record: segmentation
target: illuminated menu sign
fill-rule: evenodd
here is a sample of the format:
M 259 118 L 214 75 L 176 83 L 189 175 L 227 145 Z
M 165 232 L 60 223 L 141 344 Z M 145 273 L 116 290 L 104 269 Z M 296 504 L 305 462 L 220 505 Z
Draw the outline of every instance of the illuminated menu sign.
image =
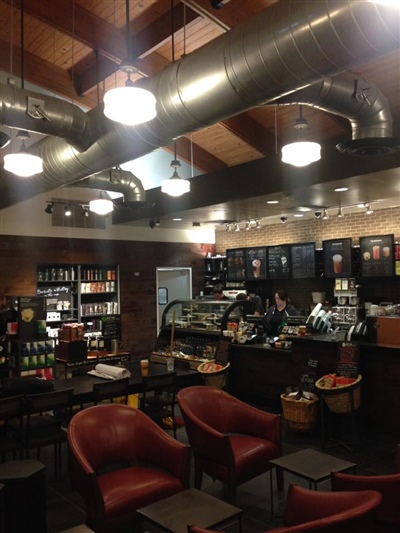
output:
M 267 275 L 267 264 L 266 247 L 255 247 L 246 249 L 246 279 L 251 280 L 266 279 Z
M 343 239 L 336 239 L 324 241 L 323 242 L 324 269 L 325 277 L 331 277 L 338 278 L 342 277 L 346 278 L 352 275 L 351 252 L 352 238 L 345 238 Z
M 267 247 L 268 269 L 268 277 L 271 279 L 290 279 L 290 245 L 281 245 L 279 246 L 275 246 Z
M 226 251 L 227 259 L 227 278 L 230 280 L 245 280 L 246 265 L 245 262 L 245 248 L 241 249 L 231 249 Z
M 394 259 L 393 255 L 394 245 L 394 235 L 390 235 L 363 237 L 360 238 L 361 268 L 361 275 L 364 277 L 385 277 L 394 275 Z

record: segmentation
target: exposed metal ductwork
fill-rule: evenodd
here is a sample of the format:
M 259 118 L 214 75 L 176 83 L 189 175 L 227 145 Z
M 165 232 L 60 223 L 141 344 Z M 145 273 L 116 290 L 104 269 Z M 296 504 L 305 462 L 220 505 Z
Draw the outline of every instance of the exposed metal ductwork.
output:
M 25 181 L 23 191 L 15 176 L 2 172 L 0 208 L 64 185 L 70 184 L 88 176 L 144 155 L 159 147 L 171 144 L 174 139 L 260 105 L 264 105 L 329 77 L 333 77 L 358 65 L 399 48 L 398 19 L 393 13 L 393 8 L 359 0 L 329 0 L 318 2 L 314 0 L 284 0 L 273 5 L 250 21 L 241 25 L 170 66 L 154 77 L 141 80 L 140 84 L 150 88 L 157 98 L 157 118 L 148 123 L 132 128 L 110 122 L 103 114 L 103 105 L 98 106 L 85 115 L 83 123 L 71 119 L 65 131 L 55 125 L 56 135 L 63 138 L 49 137 L 31 146 L 31 152 L 44 158 L 44 173 Z M 6 100 L 2 97 L 0 121 L 11 127 L 39 131 L 36 119 L 26 115 L 26 107 Z M 91 145 L 80 152 L 82 131 L 87 131 Z M 342 102 L 337 101 L 338 108 L 331 112 L 346 115 L 341 106 Z M 55 116 L 51 119 L 60 124 L 65 117 L 57 115 L 55 106 Z M 70 139 L 72 131 L 78 123 L 76 140 Z M 15 89 L 13 98 L 20 103 L 19 90 Z M 388 130 L 381 127 L 379 135 L 386 135 Z M 371 134 L 376 135 L 377 128 L 371 128 Z
M 132 173 L 118 168 L 102 172 L 75 183 L 71 186 L 76 187 L 94 189 L 101 191 L 103 190 L 122 193 L 124 198 L 122 203 L 119 205 L 127 207 L 134 206 L 138 207 L 138 204 L 145 204 L 146 200 L 146 193 L 140 180 Z
M 298 104 L 306 105 L 344 117 L 350 121 L 352 129 L 352 139 L 336 146 L 342 152 L 351 155 L 383 155 L 400 149 L 400 140 L 392 138 L 393 126 L 392 116 L 387 100 L 375 84 L 360 77 L 356 74 L 347 72 L 332 78 L 328 78 L 286 96 L 273 103 L 279 105 L 289 105 Z

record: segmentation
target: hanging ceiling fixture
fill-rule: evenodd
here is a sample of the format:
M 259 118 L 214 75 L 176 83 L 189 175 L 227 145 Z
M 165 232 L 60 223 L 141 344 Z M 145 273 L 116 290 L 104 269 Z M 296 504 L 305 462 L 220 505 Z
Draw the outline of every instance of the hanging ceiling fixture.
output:
M 369 204 L 365 204 L 366 211 L 364 212 L 368 215 L 369 215 L 373 214 L 373 210 Z
M 29 177 L 39 173 L 43 172 L 43 161 L 41 157 L 28 153 L 24 141 L 30 137 L 28 132 L 24 130 L 19 130 L 16 137 L 21 140 L 21 147 L 19 152 L 12 154 L 8 154 L 4 156 L 4 169 L 20 177 Z M 22 0 L 21 5 L 21 17 L 20 21 L 21 27 L 21 88 L 24 89 L 24 18 L 24 3 Z
M 45 209 L 44 212 L 47 214 L 52 214 L 53 212 L 53 203 L 48 203 L 48 204 Z
M 302 105 L 300 105 L 300 116 L 296 121 L 294 128 L 297 132 L 297 140 L 294 142 L 283 146 L 281 151 L 282 155 L 282 161 L 291 165 L 301 167 L 306 166 L 313 162 L 318 161 L 321 157 L 321 146 L 319 143 L 311 142 L 304 140 L 304 131 L 309 128 L 307 120 L 302 117 Z
M 344 218 L 344 214 L 343 213 L 341 205 L 340 207 L 339 205 L 337 217 L 340 218 Z
M 174 159 L 171 163 L 171 165 L 174 169 L 173 175 L 169 179 L 163 180 L 161 188 L 162 192 L 174 197 L 178 197 L 190 191 L 190 184 L 189 180 L 184 179 L 179 176 L 177 170 L 181 165 L 179 160 L 176 159 L 176 141 L 174 144 L 174 151 L 175 155 Z
M 91 200 L 89 203 L 89 210 L 99 215 L 106 215 L 113 211 L 114 205 L 112 201 L 106 191 L 100 191 L 99 199 Z
M 329 216 L 327 211 L 324 207 L 322 219 L 325 220 L 329 219 Z
M 4 169 L 21 177 L 29 177 L 42 172 L 43 170 L 43 162 L 42 158 L 28 153 L 25 144 L 25 140 L 29 138 L 29 133 L 23 130 L 19 130 L 16 137 L 21 140 L 21 147 L 19 152 L 5 155 L 4 158 Z
M 64 207 L 64 214 L 66 217 L 70 217 L 72 214 L 72 210 L 71 205 L 67 204 Z
M 120 65 L 120 70 L 126 73 L 128 77 L 124 87 L 115 88 L 106 92 L 104 96 L 104 115 L 113 121 L 128 125 L 135 125 L 149 121 L 156 117 L 156 98 L 151 92 L 143 88 L 135 87 L 130 76 L 138 71 L 133 64 L 132 41 L 130 34 L 130 15 L 129 0 L 126 0 L 126 21 L 127 59 Z
M 173 175 L 169 179 L 163 180 L 161 187 L 162 192 L 174 197 L 178 197 L 190 191 L 190 184 L 189 180 L 184 179 L 179 176 L 177 170 L 181 165 L 179 160 L 177 160 L 177 145 L 175 140 L 174 143 L 174 158 L 172 161 L 170 166 L 174 168 Z M 173 0 L 171 0 L 171 30 L 172 52 L 172 62 L 176 61 L 175 60 L 174 35 L 173 12 Z

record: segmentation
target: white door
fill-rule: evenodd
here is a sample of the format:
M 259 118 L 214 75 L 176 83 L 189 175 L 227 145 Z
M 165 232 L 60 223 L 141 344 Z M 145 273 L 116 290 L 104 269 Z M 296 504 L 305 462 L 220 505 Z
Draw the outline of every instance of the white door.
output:
M 161 325 L 163 312 L 167 304 L 176 299 L 192 299 L 192 269 L 189 267 L 171 268 L 165 267 L 157 267 L 156 272 L 156 288 L 157 292 L 156 296 L 157 302 L 157 336 Z

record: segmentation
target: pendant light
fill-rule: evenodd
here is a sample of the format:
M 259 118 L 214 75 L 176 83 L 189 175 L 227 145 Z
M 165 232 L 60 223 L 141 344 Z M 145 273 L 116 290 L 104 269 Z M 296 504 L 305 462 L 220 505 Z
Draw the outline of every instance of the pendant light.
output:
M 189 180 L 184 179 L 179 176 L 177 170 L 181 165 L 179 160 L 176 159 L 176 141 L 174 144 L 174 159 L 171 163 L 171 165 L 174 169 L 173 175 L 169 179 L 163 180 L 161 188 L 162 192 L 174 197 L 178 197 L 190 191 L 190 184 Z
M 25 140 L 29 138 L 29 134 L 27 131 L 19 130 L 16 137 L 21 140 L 21 147 L 18 153 L 4 155 L 4 169 L 20 177 L 29 177 L 42 172 L 43 170 L 43 161 L 41 157 L 28 153 L 25 144 Z
M 283 146 L 281 151 L 282 155 L 282 161 L 291 165 L 301 167 L 306 166 L 313 162 L 318 161 L 321 157 L 321 145 L 318 143 L 306 141 L 304 138 L 304 133 L 309 127 L 307 120 L 302 117 L 302 105 L 300 105 L 300 116 L 296 121 L 294 128 L 297 132 L 297 140 L 294 142 Z
M 128 125 L 135 125 L 149 121 L 156 117 L 156 100 L 154 95 L 150 91 L 135 86 L 130 77 L 132 74 L 138 72 L 133 63 L 132 42 L 130 34 L 130 15 L 129 0 L 126 0 L 126 19 L 127 59 L 120 65 L 120 70 L 126 73 L 128 78 L 124 87 L 115 88 L 106 92 L 104 96 L 104 115 L 113 121 Z
M 89 210 L 99 215 L 106 215 L 113 211 L 114 205 L 112 201 L 106 191 L 100 191 L 99 199 L 91 200 L 89 203 Z
M 162 192 L 174 197 L 178 197 L 190 191 L 190 184 L 189 180 L 184 179 L 179 176 L 177 170 L 181 165 L 179 160 L 177 160 L 177 148 L 176 141 L 174 141 L 174 158 L 170 166 L 174 168 L 173 175 L 169 179 L 163 180 L 161 187 Z M 176 61 L 175 60 L 174 35 L 173 12 L 173 0 L 171 0 L 171 28 L 172 50 L 172 62 Z
M 4 169 L 20 177 L 29 177 L 42 172 L 43 170 L 43 161 L 41 157 L 28 153 L 25 144 L 25 140 L 29 138 L 29 132 L 22 130 L 18 131 L 16 138 L 21 140 L 21 147 L 19 152 L 5 155 L 3 159 L 4 161 Z M 21 0 L 21 88 L 24 89 L 24 0 Z

